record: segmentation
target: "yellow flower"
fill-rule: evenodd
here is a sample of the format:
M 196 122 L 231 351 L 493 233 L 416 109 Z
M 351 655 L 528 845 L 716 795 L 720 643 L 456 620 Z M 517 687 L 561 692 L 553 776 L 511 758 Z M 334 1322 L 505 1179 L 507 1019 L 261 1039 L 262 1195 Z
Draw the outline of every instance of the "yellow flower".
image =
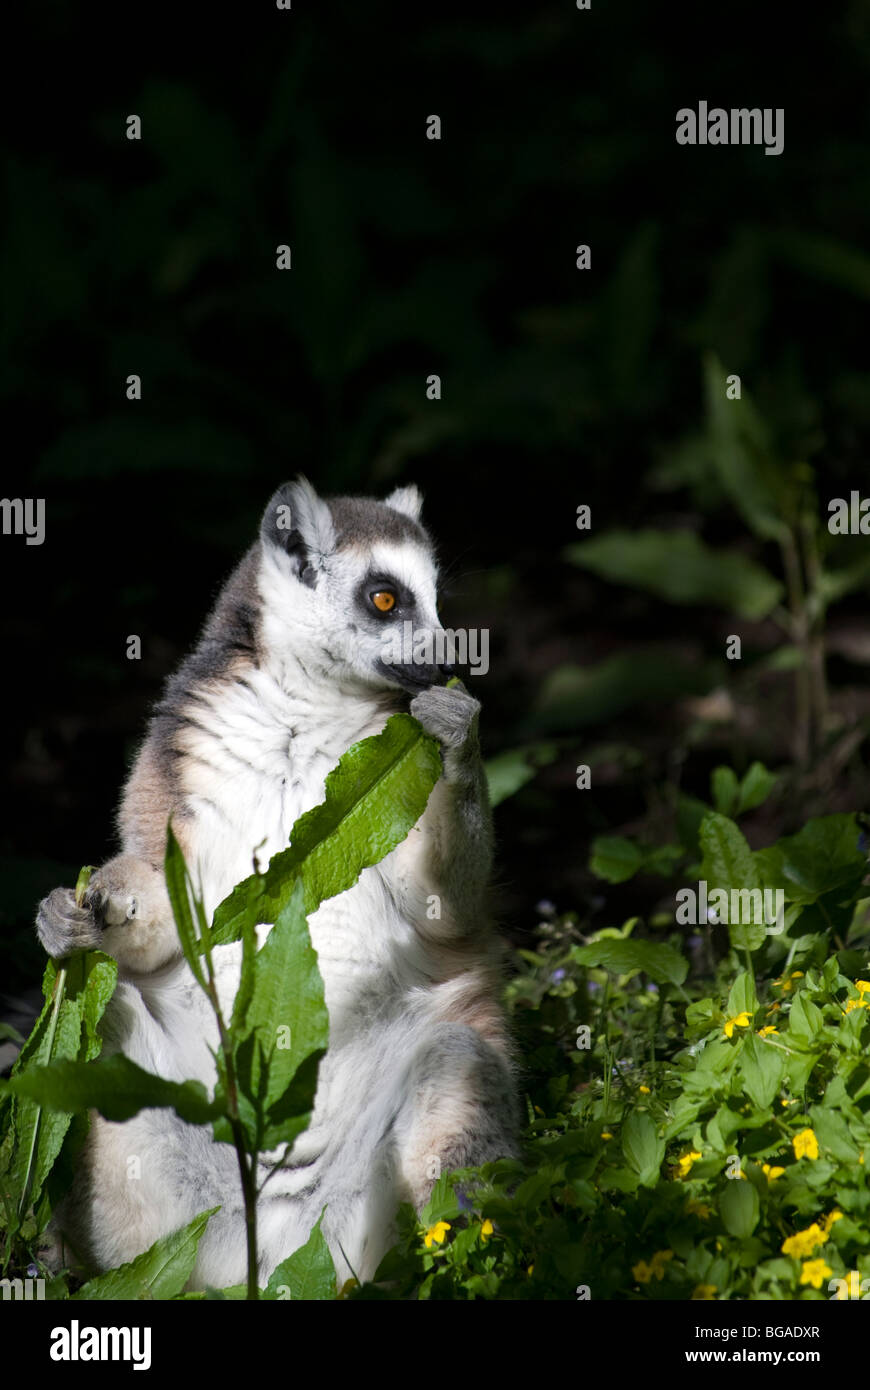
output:
M 697 1215 L 700 1219 L 708 1219 L 711 1214 L 711 1208 L 708 1204 L 696 1199 L 692 1199 L 686 1203 L 686 1212 Z
M 735 1027 L 748 1027 L 751 1021 L 751 1016 L 749 1012 L 742 1010 L 739 1014 L 727 1020 L 724 1025 L 724 1032 L 726 1037 L 731 1038 Z
M 775 1001 L 767 1010 L 767 1014 L 774 1013 L 781 1010 L 781 1004 L 779 1001 Z
M 653 1277 L 660 1281 L 664 1278 L 666 1263 L 674 1258 L 674 1253 L 671 1249 L 654 1252 L 649 1264 L 642 1260 L 632 1268 L 632 1273 L 638 1283 L 648 1283 Z
M 757 1031 L 759 1036 L 763 1038 L 773 1034 L 778 1033 L 778 1029 L 772 1025 L 768 1025 Z
M 786 1239 L 781 1246 L 782 1253 L 797 1258 L 802 1258 L 812 1253 L 816 1247 L 825 1243 L 826 1236 L 819 1224 L 815 1222 L 807 1228 Z
M 601 1134 L 601 1138 L 604 1140 L 610 1140 L 614 1137 L 611 1132 L 604 1130 Z
M 492 1221 L 488 1219 L 482 1223 L 480 1234 L 481 1239 L 485 1241 L 493 1234 L 494 1228 Z
M 831 1267 L 827 1265 L 823 1259 L 819 1258 L 814 1260 L 804 1263 L 799 1281 L 801 1285 L 812 1285 L 815 1289 L 820 1289 L 824 1280 L 829 1279 L 833 1272 Z
M 862 980 L 858 980 L 854 982 L 856 988 L 862 996 L 865 992 L 870 992 L 870 981 Z
M 870 1001 L 863 999 L 858 1000 L 854 999 L 849 999 L 845 1006 L 845 1013 L 849 1015 L 853 1010 L 861 1008 L 870 1008 Z
M 839 1209 L 835 1209 L 822 1220 L 821 1226 L 826 1237 L 829 1236 L 834 1223 L 838 1220 L 843 1218 L 843 1214 Z
M 650 1088 L 644 1085 L 640 1085 L 639 1089 L 640 1093 L 645 1094 L 651 1094 Z
M 450 1224 L 444 1221 L 440 1221 L 427 1229 L 424 1238 L 424 1243 L 427 1248 L 431 1248 L 433 1244 L 439 1244 L 443 1243 L 447 1231 L 452 1228 Z
M 812 1160 L 817 1160 L 819 1156 L 819 1147 L 817 1138 L 811 1128 L 806 1128 L 792 1139 L 795 1156 L 798 1160 L 804 1156 Z
M 702 1153 L 692 1150 L 678 1158 L 678 1176 L 683 1179 L 687 1176 L 695 1162 L 702 1158 Z
M 780 1102 L 783 1107 L 786 1107 L 792 1104 L 797 1103 L 796 1099 L 792 1098 L 783 1098 Z
M 690 1301 L 715 1301 L 716 1285 L 700 1284 L 696 1286 L 691 1295 Z
M 761 1167 L 769 1182 L 771 1182 L 782 1176 L 785 1171 L 784 1167 L 778 1166 L 772 1166 L 764 1162 Z
M 527 1270 L 527 1276 L 532 1276 L 534 1269 L 534 1264 L 530 1264 Z
M 775 986 L 780 986 L 784 992 L 790 991 L 793 987 L 793 980 L 804 977 L 804 972 L 800 971 L 793 971 L 790 978 L 786 979 L 784 976 L 773 982 Z

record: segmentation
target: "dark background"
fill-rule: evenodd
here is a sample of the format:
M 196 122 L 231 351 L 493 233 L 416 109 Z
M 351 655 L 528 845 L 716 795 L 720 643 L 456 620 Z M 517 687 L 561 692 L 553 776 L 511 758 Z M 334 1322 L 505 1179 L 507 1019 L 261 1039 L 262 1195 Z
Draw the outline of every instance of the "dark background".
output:
M 605 895 L 586 867 L 593 834 L 641 830 L 652 843 L 667 838 L 675 785 L 705 798 L 712 766 L 759 757 L 792 778 L 747 833 L 758 844 L 818 813 L 867 806 L 867 587 L 853 586 L 828 617 L 829 724 L 800 768 L 793 768 L 794 682 L 771 661 L 783 639 L 769 621 L 741 625 L 715 606 L 669 604 L 569 564 L 578 504 L 591 505 L 594 527 L 687 529 L 780 570 L 776 546 L 751 534 L 705 452 L 702 353 L 712 351 L 743 380 L 788 467 L 805 467 L 820 501 L 870 487 L 868 358 L 870 9 L 862 2 L 809 11 L 737 2 L 726 7 L 552 2 L 524 6 L 369 3 L 115 8 L 109 13 L 48 2 L 19 18 L 9 54 L 3 332 L 4 495 L 47 499 L 45 545 L 1 537 L 4 718 L 0 989 L 33 986 L 42 966 L 31 927 L 37 898 L 115 851 L 111 817 L 150 704 L 192 640 L 276 484 L 303 470 L 321 491 L 384 494 L 399 482 L 418 481 L 447 572 L 445 625 L 491 628 L 491 674 L 471 686 L 484 701 L 487 754 L 553 738 L 548 765 L 497 813 L 501 915 L 514 941 L 525 941 L 541 898 L 613 926 L 635 908 L 636 883 Z M 785 152 L 676 145 L 675 112 L 698 103 L 785 108 Z M 621 656 L 622 666 L 588 697 L 553 702 L 553 682 L 567 663 L 590 668 Z M 724 638 L 742 631 L 751 681 L 723 662 Z M 593 763 L 593 792 L 575 790 L 577 763 Z M 127 374 L 143 376 L 143 401 L 125 400 Z M 292 245 L 293 271 L 275 270 L 277 244 Z M 142 142 L 124 138 L 129 113 L 142 116 Z M 443 400 L 426 401 L 425 378 L 441 375 Z M 142 636 L 143 660 L 125 659 L 127 635 Z M 592 270 L 575 269 L 577 244 L 592 246 Z M 444 123 L 440 143 L 424 138 L 431 113 Z

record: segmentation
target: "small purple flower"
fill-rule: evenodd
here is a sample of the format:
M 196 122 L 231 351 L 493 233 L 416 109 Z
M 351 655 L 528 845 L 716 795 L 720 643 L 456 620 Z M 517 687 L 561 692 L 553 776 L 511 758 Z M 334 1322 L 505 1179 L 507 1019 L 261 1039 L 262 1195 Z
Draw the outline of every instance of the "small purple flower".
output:
M 690 935 L 687 939 L 687 944 L 690 949 L 695 950 L 699 949 L 703 944 L 703 938 L 698 935 Z
M 589 993 L 597 993 L 601 991 L 602 987 L 600 983 L 591 979 L 587 986 Z
M 38 1276 L 38 1266 L 32 1262 L 28 1266 L 26 1272 L 27 1277 L 32 1279 Z
M 659 991 L 659 986 L 653 982 L 649 982 L 646 986 L 646 991 L 650 993 L 657 994 Z
M 565 978 L 566 972 L 565 968 L 559 968 L 552 972 L 550 978 L 552 982 L 558 982 Z
M 537 903 L 535 909 L 536 913 L 542 916 L 553 916 L 556 912 L 556 905 L 548 899 L 544 899 Z
M 462 1189 L 457 1188 L 456 1193 L 458 1204 L 461 1210 L 469 1213 L 473 1211 L 473 1203 Z

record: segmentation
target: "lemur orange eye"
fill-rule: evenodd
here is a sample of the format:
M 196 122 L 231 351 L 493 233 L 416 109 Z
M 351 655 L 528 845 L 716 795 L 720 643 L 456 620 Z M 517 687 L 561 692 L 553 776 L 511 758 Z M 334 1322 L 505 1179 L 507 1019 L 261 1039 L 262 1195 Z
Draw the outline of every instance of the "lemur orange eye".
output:
M 381 612 L 387 613 L 395 606 L 396 600 L 395 594 L 388 590 L 376 591 L 371 595 L 371 599 L 375 607 Z

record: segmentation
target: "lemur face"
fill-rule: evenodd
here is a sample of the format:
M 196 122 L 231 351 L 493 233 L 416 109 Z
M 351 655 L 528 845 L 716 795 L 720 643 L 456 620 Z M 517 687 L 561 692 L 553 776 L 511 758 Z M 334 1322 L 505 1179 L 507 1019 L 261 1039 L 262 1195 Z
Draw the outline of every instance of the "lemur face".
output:
M 437 570 L 430 539 L 419 523 L 420 497 L 415 488 L 399 489 L 383 503 L 353 498 L 321 499 L 302 481 L 280 488 L 267 508 L 261 531 L 263 555 L 261 590 L 264 602 L 264 638 L 268 652 L 280 661 L 282 649 L 292 653 L 311 672 L 331 681 L 384 690 L 400 688 L 415 693 L 452 675 L 451 652 L 437 613 Z

